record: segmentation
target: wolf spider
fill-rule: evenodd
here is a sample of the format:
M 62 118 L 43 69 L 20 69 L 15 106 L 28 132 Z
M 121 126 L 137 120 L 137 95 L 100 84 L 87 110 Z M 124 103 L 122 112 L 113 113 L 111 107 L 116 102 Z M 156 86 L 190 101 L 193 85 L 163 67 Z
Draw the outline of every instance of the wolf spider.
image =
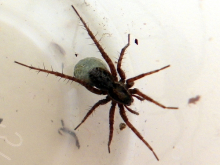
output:
M 146 95 L 136 88 L 130 89 L 134 84 L 135 81 L 140 79 L 144 77 L 160 71 L 170 67 L 170 65 L 161 68 L 150 72 L 144 73 L 134 77 L 127 79 L 125 74 L 122 68 L 121 69 L 122 61 L 123 57 L 127 48 L 129 47 L 130 43 L 130 34 L 128 34 L 128 42 L 121 50 L 117 65 L 117 71 L 112 61 L 102 47 L 97 39 L 83 19 L 73 5 L 72 6 L 73 9 L 78 16 L 89 35 L 98 49 L 110 69 L 110 73 L 108 70 L 97 67 L 88 72 L 91 83 L 86 82 L 73 76 L 69 76 L 62 73 L 56 72 L 52 70 L 41 69 L 26 65 L 16 61 L 14 62 L 18 64 L 38 71 L 39 72 L 43 72 L 55 75 L 61 78 L 67 79 L 76 82 L 80 84 L 86 88 L 91 92 L 100 95 L 107 95 L 105 99 L 100 100 L 94 104 L 90 110 L 87 113 L 79 125 L 74 129 L 76 130 L 81 124 L 85 122 L 88 117 L 94 112 L 96 108 L 102 105 L 106 104 L 111 101 L 111 107 L 109 113 L 109 131 L 108 150 L 110 154 L 110 146 L 113 136 L 113 131 L 114 117 L 116 105 L 119 107 L 119 111 L 120 115 L 126 124 L 136 135 L 152 152 L 157 160 L 159 161 L 158 157 L 150 145 L 143 137 L 135 127 L 131 124 L 126 115 L 125 109 L 134 114 L 139 116 L 139 113 L 129 108 L 133 101 L 133 97 L 141 101 L 146 100 L 155 104 L 165 109 L 179 109 L 176 107 L 167 107 L 156 101 L 150 97 Z M 117 73 L 119 74 L 121 80 L 118 80 Z

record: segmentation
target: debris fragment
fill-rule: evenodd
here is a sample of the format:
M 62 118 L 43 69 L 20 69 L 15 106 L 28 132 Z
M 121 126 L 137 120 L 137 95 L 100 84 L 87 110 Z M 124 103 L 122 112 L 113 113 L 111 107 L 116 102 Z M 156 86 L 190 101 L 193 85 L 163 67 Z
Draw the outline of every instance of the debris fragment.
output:
M 198 95 L 194 97 L 193 97 L 188 100 L 188 104 L 196 104 L 196 101 L 197 103 L 200 99 L 202 97 Z

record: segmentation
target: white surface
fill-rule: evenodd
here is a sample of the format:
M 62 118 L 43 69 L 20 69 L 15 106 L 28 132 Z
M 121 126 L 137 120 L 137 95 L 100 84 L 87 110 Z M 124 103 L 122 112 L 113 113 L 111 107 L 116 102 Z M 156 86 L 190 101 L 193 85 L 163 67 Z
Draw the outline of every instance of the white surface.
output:
M 109 1 L 105 0 L 89 1 L 26 1 L 22 0 L 8 1 L 0 1 L 0 70 L 1 68 L 0 116 L 3 120 L 0 129 L 0 163 L 4 165 L 13 164 L 87 164 L 94 165 L 123 164 L 127 165 L 140 164 L 194 164 L 219 164 L 220 141 L 219 84 L 220 36 L 219 1 L 163 1 L 159 0 L 119 1 L 115 0 Z M 140 115 L 136 116 L 127 113 L 131 121 L 152 146 L 160 159 L 158 163 L 146 146 L 127 128 L 120 132 L 118 126 L 122 120 L 117 112 L 115 119 L 115 130 L 111 148 L 112 153 L 108 154 L 107 150 L 108 134 L 108 115 L 109 105 L 99 108 L 76 132 L 82 147 L 78 150 L 72 138 L 67 135 L 61 136 L 56 132 L 61 126 L 60 120 L 63 119 L 68 128 L 73 129 L 83 118 L 90 106 L 102 97 L 94 95 L 75 83 L 69 84 L 59 81 L 54 76 L 47 76 L 40 72 L 38 76 L 35 72 L 14 64 L 15 60 L 25 63 L 43 67 L 43 63 L 49 69 L 51 65 L 56 71 L 61 71 L 64 64 L 64 73 L 72 75 L 74 66 L 80 59 L 90 56 L 102 58 L 94 46 L 90 46 L 91 41 L 86 32 L 80 26 L 79 20 L 71 8 L 72 3 L 89 25 L 94 33 L 98 32 L 98 36 L 102 37 L 102 44 L 113 60 L 117 59 L 119 50 L 127 43 L 127 33 L 131 34 L 131 45 L 128 50 L 123 65 L 128 77 L 159 68 L 171 63 L 170 68 L 162 72 L 145 78 L 137 82 L 135 86 L 156 100 L 168 106 L 177 106 L 181 109 L 177 111 L 164 110 L 150 103 L 135 101 L 132 108 L 139 111 Z M 188 99 L 200 94 L 201 98 L 196 104 L 188 105 Z M 140 41 L 138 47 L 134 42 L 135 37 Z M 78 58 L 73 54 L 78 53 Z M 60 51 L 59 46 L 64 50 Z

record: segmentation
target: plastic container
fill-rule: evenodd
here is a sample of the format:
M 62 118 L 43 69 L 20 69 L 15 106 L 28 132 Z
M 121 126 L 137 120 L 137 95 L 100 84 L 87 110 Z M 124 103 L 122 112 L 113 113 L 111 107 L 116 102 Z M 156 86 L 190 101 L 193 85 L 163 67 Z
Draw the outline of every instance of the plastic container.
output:
M 98 32 L 97 37 L 102 38 L 101 43 L 113 61 L 117 61 L 121 49 L 127 42 L 127 34 L 131 33 L 131 45 L 128 49 L 122 64 L 128 78 L 146 72 L 157 69 L 170 64 L 170 68 L 136 82 L 135 87 L 166 106 L 176 106 L 180 108 L 178 111 L 166 110 L 146 101 L 141 103 L 137 99 L 131 107 L 139 112 L 139 116 L 127 113 L 129 119 L 151 145 L 160 159 L 159 164 L 217 164 L 219 160 L 218 133 L 219 117 L 218 70 L 219 66 L 218 45 L 219 30 L 214 17 L 220 14 L 211 14 L 218 11 L 216 3 L 173 1 L 109 1 L 42 1 L 9 0 L 0 2 L 0 74 L 1 78 L 0 107 L 0 119 L 4 119 L 0 125 L 0 164 L 5 165 L 19 164 L 28 165 L 32 164 L 49 165 L 71 164 L 108 165 L 158 164 L 150 150 L 127 127 L 121 131 L 118 126 L 123 122 L 117 110 L 115 116 L 114 133 L 110 155 L 107 149 L 109 126 L 108 122 L 109 104 L 101 107 L 75 132 L 79 139 L 80 149 L 76 146 L 74 138 L 67 134 L 60 135 L 58 131 L 63 120 L 67 128 L 72 130 L 77 126 L 91 106 L 104 97 L 92 94 L 83 87 L 75 83 L 67 83 L 53 76 L 42 73 L 38 74 L 14 63 L 15 60 L 26 64 L 59 71 L 72 76 L 74 67 L 79 60 L 88 57 L 94 57 L 102 59 L 95 46 L 91 46 L 92 42 L 87 33 L 81 26 L 80 21 L 70 5 L 75 6 L 95 34 Z M 188 104 L 188 100 L 198 95 L 202 97 L 194 104 Z M 136 38 L 138 41 L 138 45 L 134 43 Z

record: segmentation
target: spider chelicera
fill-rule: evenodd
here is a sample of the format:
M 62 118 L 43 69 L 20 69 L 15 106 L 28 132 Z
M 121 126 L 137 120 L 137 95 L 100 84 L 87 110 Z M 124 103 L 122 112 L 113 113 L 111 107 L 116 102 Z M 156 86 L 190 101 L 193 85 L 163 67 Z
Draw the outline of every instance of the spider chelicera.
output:
M 89 78 L 89 82 L 80 79 L 75 76 L 71 76 L 51 70 L 42 69 L 31 66 L 26 65 L 16 61 L 14 62 L 18 64 L 29 68 L 37 71 L 55 75 L 61 78 L 67 79 L 71 81 L 77 82 L 86 88 L 91 92 L 100 95 L 107 95 L 105 99 L 100 100 L 92 106 L 92 107 L 87 113 L 79 125 L 74 129 L 76 130 L 81 124 L 85 122 L 88 117 L 94 112 L 96 108 L 102 105 L 106 104 L 111 101 L 111 105 L 109 113 L 109 131 L 108 150 L 110 154 L 110 146 L 113 136 L 113 131 L 114 117 L 116 106 L 118 106 L 120 115 L 126 124 L 136 135 L 152 152 L 157 160 L 159 161 L 158 157 L 150 145 L 143 137 L 135 127 L 131 124 L 126 115 L 126 110 L 136 115 L 140 114 L 128 107 L 133 103 L 133 97 L 141 101 L 146 100 L 155 104 L 165 109 L 179 109 L 176 107 L 167 107 L 156 101 L 150 97 L 146 95 L 136 88 L 131 89 L 133 86 L 135 81 L 144 77 L 160 71 L 170 67 L 170 65 L 161 68 L 150 72 L 144 73 L 134 77 L 127 79 L 125 74 L 121 66 L 123 57 L 127 48 L 129 47 L 130 43 L 130 34 L 128 34 L 128 43 L 122 48 L 117 64 L 117 70 L 112 61 L 104 50 L 95 36 L 89 28 L 74 6 L 72 6 L 73 9 L 78 16 L 86 30 L 98 49 L 110 69 L 110 71 L 101 67 L 95 67 L 91 69 L 88 73 Z M 119 74 L 121 80 L 118 80 L 117 73 Z

